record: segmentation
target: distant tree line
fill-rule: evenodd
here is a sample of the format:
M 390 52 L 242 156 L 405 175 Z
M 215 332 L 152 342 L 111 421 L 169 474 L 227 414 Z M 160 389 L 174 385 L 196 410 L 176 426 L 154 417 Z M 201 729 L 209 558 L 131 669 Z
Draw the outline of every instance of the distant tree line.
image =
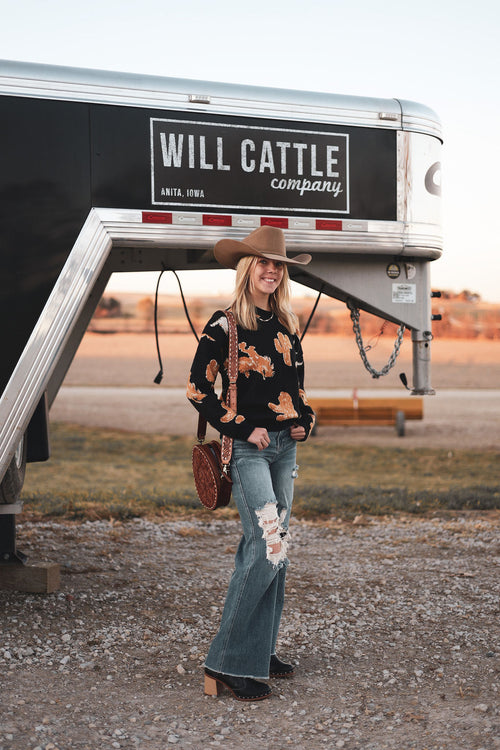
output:
M 442 319 L 433 323 L 433 335 L 438 338 L 473 338 L 500 339 L 500 305 L 483 303 L 479 294 L 466 289 L 458 293 L 443 291 L 441 297 L 433 299 L 433 313 L 440 314 Z M 113 330 L 152 330 L 154 315 L 154 299 L 149 295 L 136 300 L 134 307 L 126 306 L 115 296 L 103 296 L 96 309 L 93 319 L 113 319 Z M 336 301 L 323 296 L 307 330 L 310 334 L 349 335 L 353 333 L 349 310 Z M 189 331 L 180 300 L 173 299 L 166 305 L 160 301 L 158 312 L 158 322 L 161 330 L 176 332 Z M 188 310 L 195 326 L 199 332 L 216 307 L 227 306 L 228 300 L 195 297 L 188 301 Z M 394 335 L 398 326 L 376 316 L 361 312 L 361 325 L 364 336 Z M 302 331 L 305 327 L 314 303 L 314 299 L 297 299 L 295 306 Z M 127 326 L 119 326 L 120 319 L 129 321 Z

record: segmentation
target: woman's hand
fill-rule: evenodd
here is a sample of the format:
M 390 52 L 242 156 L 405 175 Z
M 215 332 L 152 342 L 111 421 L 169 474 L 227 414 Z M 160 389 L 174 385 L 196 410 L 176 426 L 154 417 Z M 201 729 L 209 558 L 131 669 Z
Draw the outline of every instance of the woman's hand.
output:
M 270 443 L 269 435 L 266 428 L 255 428 L 247 439 L 247 441 L 257 446 L 258 450 L 262 450 L 268 447 Z
M 290 434 L 291 438 L 297 441 L 303 440 L 306 436 L 306 432 L 304 427 L 296 425 L 290 428 Z

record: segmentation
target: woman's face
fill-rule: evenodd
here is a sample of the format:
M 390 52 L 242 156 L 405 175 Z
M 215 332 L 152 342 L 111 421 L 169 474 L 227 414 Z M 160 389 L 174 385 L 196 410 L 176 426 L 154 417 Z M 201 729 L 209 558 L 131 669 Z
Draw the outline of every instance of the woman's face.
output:
M 264 258 L 259 258 L 252 269 L 250 277 L 251 283 L 251 288 L 254 294 L 261 295 L 270 295 L 277 289 L 283 277 L 284 269 L 284 264 L 278 261 L 274 261 Z

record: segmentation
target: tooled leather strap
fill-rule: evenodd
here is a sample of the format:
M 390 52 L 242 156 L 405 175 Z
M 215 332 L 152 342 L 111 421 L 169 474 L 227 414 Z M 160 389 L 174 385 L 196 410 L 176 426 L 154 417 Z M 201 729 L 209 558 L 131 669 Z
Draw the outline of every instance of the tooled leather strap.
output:
M 238 373 L 238 349 L 237 328 L 235 319 L 231 310 L 224 311 L 228 321 L 229 346 L 228 359 L 228 367 L 229 385 L 227 397 L 227 404 L 235 413 L 237 409 L 237 395 L 236 384 Z M 229 464 L 232 453 L 232 439 L 224 435 L 222 439 L 221 454 L 222 464 L 226 466 Z M 206 436 L 207 420 L 199 413 L 198 423 L 197 436 L 199 442 L 203 442 Z
M 207 426 L 207 420 L 199 413 L 198 421 L 197 434 L 197 438 L 200 443 L 203 443 L 205 439 Z
M 238 349 L 237 328 L 235 319 L 232 312 L 229 308 L 225 313 L 228 320 L 229 345 L 228 360 L 228 370 L 229 384 L 227 396 L 227 405 L 233 412 L 237 413 L 237 390 L 236 385 L 238 373 Z M 233 439 L 223 434 L 221 449 L 221 458 L 223 467 L 227 467 L 231 461 Z

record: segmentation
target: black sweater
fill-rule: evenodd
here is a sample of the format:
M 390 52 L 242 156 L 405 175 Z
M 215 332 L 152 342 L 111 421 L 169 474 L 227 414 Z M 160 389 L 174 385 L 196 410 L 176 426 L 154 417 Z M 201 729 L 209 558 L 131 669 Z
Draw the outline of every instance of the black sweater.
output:
M 302 349 L 298 336 L 290 334 L 274 314 L 269 321 L 271 313 L 257 309 L 257 314 L 264 320 L 258 320 L 258 331 L 251 331 L 238 326 L 238 353 L 237 414 L 227 407 L 226 398 L 229 382 L 227 369 L 228 365 L 228 321 L 222 310 L 215 312 L 205 327 L 192 364 L 187 393 L 188 398 L 195 407 L 217 431 L 230 437 L 246 440 L 256 426 L 272 431 L 287 429 L 294 425 L 303 426 L 308 437 L 314 423 L 314 413 L 308 404 L 304 388 L 304 365 Z M 222 392 L 220 397 L 214 392 L 214 384 L 219 371 L 222 379 Z

